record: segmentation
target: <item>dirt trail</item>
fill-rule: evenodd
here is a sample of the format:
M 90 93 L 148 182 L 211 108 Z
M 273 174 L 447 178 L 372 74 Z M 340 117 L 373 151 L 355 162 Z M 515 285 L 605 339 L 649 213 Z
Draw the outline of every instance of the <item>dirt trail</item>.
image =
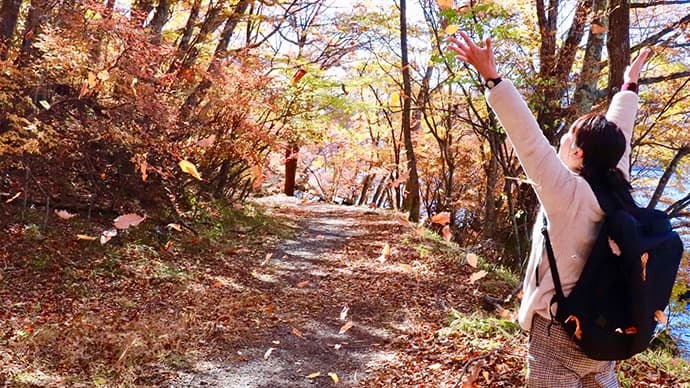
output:
M 371 273 L 366 267 L 378 268 L 382 264 L 378 260 L 385 236 L 400 233 L 401 228 L 392 218 L 364 208 L 319 204 L 300 205 L 296 199 L 279 196 L 263 199 L 258 202 L 273 208 L 275 214 L 292 215 L 303 230 L 296 238 L 282 242 L 264 265 L 253 269 L 252 274 L 266 284 L 265 292 L 272 293 L 271 315 L 274 322 L 257 333 L 258 340 L 247 341 L 224 358 L 199 362 L 192 371 L 181 376 L 175 386 L 204 387 L 307 387 L 334 386 L 334 380 L 328 373 L 334 373 L 339 381 L 338 386 L 353 386 L 366 377 L 370 366 L 395 356 L 386 346 L 406 322 L 404 317 L 394 311 L 406 303 L 395 302 L 395 295 L 382 298 L 367 294 L 386 287 L 387 281 L 377 284 L 377 280 L 385 280 L 385 274 Z M 353 327 L 341 334 L 341 328 L 348 322 L 352 322 Z M 306 377 L 317 372 L 321 375 L 314 378 Z

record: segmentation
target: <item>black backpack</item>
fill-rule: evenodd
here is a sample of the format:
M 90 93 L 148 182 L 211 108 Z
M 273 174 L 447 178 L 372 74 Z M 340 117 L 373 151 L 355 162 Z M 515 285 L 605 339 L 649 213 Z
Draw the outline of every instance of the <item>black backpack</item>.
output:
M 566 297 L 563 293 L 552 248 L 545 224 L 542 230 L 556 292 L 551 301 L 551 312 L 554 303 L 558 303 L 556 314 L 551 317 L 561 323 L 587 356 L 596 360 L 621 360 L 629 358 L 647 348 L 653 338 L 657 322 L 666 322 L 664 311 L 668 304 L 683 252 L 683 244 L 678 234 L 672 230 L 669 218 L 663 211 L 645 208 L 621 209 L 611 205 L 615 202 L 605 193 L 596 192 L 598 201 L 606 214 L 605 219 L 583 271 L 570 294 Z M 610 237 L 620 250 L 620 256 L 614 253 L 609 242 Z

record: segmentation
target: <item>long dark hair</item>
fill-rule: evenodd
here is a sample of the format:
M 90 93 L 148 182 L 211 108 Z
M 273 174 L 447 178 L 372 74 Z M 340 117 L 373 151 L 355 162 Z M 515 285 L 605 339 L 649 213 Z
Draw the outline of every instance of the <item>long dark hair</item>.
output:
M 614 123 L 607 120 L 603 114 L 592 112 L 577 119 L 572 126 L 575 145 L 583 150 L 583 164 L 580 174 L 591 186 L 595 193 L 604 192 L 610 195 L 616 207 L 631 208 L 636 206 L 631 193 L 632 187 L 621 170 L 616 167 L 626 149 L 626 139 L 619 127 Z

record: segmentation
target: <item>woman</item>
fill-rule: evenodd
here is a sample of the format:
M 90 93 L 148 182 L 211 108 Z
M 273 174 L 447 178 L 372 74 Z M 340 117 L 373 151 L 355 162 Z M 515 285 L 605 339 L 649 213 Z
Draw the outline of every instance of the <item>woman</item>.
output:
M 630 143 L 638 102 L 636 91 L 640 70 L 650 53 L 650 49 L 644 49 L 626 70 L 624 77 L 625 84 L 613 98 L 606 115 L 591 113 L 578 119 L 561 139 L 558 153 L 552 148 L 523 99 L 510 81 L 501 79 L 498 74 L 490 39 L 486 39 L 484 48 L 477 46 L 464 32 L 460 32 L 463 41 L 451 37 L 449 49 L 457 53 L 457 58 L 473 66 L 485 81 L 487 101 L 505 129 L 526 174 L 533 184 L 541 206 L 532 237 L 532 246 L 523 287 L 523 297 L 518 316 L 521 327 L 530 332 L 527 385 L 531 387 L 570 387 L 591 386 L 618 387 L 613 361 L 597 361 L 586 356 L 555 321 L 551 322 L 549 308 L 551 298 L 555 292 L 541 234 L 542 218 L 546 216 L 550 236 L 564 293 L 567 297 L 577 281 L 593 245 L 604 216 L 593 189 L 604 188 L 614 193 L 620 207 L 633 204 L 628 177 Z

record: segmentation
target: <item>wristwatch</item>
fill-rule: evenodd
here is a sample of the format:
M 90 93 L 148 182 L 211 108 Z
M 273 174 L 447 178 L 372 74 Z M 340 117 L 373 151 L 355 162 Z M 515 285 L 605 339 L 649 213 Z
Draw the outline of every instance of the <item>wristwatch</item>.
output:
M 502 80 L 502 78 L 500 77 L 496 77 L 498 78 L 487 79 L 484 84 L 485 87 L 489 89 L 491 89 L 498 85 Z

